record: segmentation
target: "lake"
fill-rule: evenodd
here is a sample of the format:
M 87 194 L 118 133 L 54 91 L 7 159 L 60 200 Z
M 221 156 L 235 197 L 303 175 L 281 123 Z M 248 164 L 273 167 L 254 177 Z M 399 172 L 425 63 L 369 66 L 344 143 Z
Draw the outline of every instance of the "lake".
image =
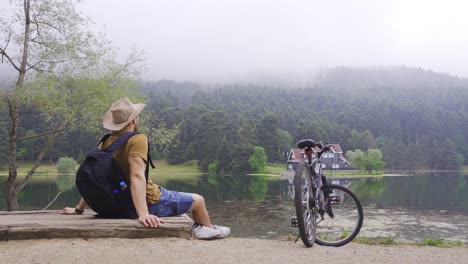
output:
M 446 172 L 442 173 L 428 173 L 370 178 L 339 179 L 341 183 L 346 182 L 360 200 L 364 209 L 364 223 L 360 235 L 371 238 L 391 236 L 398 242 L 418 242 L 425 238 L 443 238 L 468 243 L 468 177 L 467 173 Z M 297 229 L 290 227 L 290 217 L 295 214 L 289 181 L 276 176 L 218 176 L 182 174 L 173 176 L 161 175 L 152 175 L 152 178 L 166 188 L 186 192 L 195 192 L 204 196 L 213 222 L 223 225 L 231 226 L 233 237 L 252 237 L 274 239 L 287 239 L 298 235 Z M 21 210 L 31 210 L 42 209 L 52 201 L 59 191 L 64 191 L 48 209 L 61 209 L 65 206 L 75 206 L 80 196 L 74 187 L 73 176 L 57 175 L 37 175 L 18 195 Z M 2 192 L 0 198 L 0 210 L 7 210 Z M 1 183 L 7 176 L 0 176 Z

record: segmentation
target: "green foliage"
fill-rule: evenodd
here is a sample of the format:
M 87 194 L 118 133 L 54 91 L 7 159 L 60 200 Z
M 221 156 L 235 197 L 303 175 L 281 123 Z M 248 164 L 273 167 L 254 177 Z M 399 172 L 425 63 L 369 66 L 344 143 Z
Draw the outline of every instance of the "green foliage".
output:
M 78 166 L 78 164 L 73 158 L 69 157 L 62 157 L 58 159 L 57 166 L 57 171 L 60 173 L 75 173 Z
M 357 237 L 353 240 L 353 241 L 360 244 L 371 245 L 376 244 L 376 242 L 372 240 L 365 236 L 359 236 Z
M 346 155 L 352 164 L 360 170 L 365 171 L 370 174 L 373 172 L 378 172 L 383 169 L 385 164 L 382 160 L 382 153 L 377 149 L 369 149 L 366 153 L 358 149 L 354 151 L 347 151 Z
M 465 159 L 463 155 L 461 154 L 457 154 L 457 162 L 458 168 L 459 170 L 463 170 L 464 161 Z
M 232 160 L 233 160 L 231 147 L 226 137 L 223 137 L 223 139 L 218 149 L 217 158 L 217 172 L 223 173 L 226 172 L 231 171 L 231 166 Z
M 285 153 L 289 151 L 293 145 L 293 139 L 291 135 L 288 131 L 282 129 L 278 129 L 277 131 L 277 135 L 279 143 L 279 148 L 282 153 Z M 279 160 L 285 162 L 287 157 L 285 156 L 284 156 Z
M 423 239 L 419 244 L 419 245 L 426 246 L 445 247 L 462 247 L 464 246 L 463 242 L 459 241 L 460 240 L 455 241 L 447 240 L 443 238 L 425 238 L 427 239 Z
M 407 68 L 396 68 L 373 70 L 363 70 L 343 68 L 332 71 L 316 82 L 317 86 L 286 89 L 267 87 L 234 85 L 208 87 L 188 82 L 178 82 L 166 80 L 156 82 L 132 83 L 131 73 L 121 75 L 115 69 L 116 79 L 110 74 L 92 74 L 90 78 L 71 73 L 46 81 L 38 82 L 28 90 L 25 109 L 38 114 L 21 116 L 20 136 L 25 136 L 28 130 L 36 134 L 47 131 L 57 121 L 63 120 L 68 111 L 68 103 L 77 118 L 65 117 L 75 130 L 68 129 L 45 159 L 55 160 L 61 156 L 80 158 L 94 146 L 98 137 L 103 133 L 101 127 L 102 115 L 117 96 L 126 95 L 136 102 L 146 101 L 146 107 L 143 113 L 140 131 L 148 135 L 152 143 L 153 156 L 166 159 L 173 164 L 195 159 L 199 161 L 205 171 L 213 161 L 218 161 L 219 171 L 251 171 L 248 160 L 253 153 L 253 146 L 263 146 L 270 160 L 284 161 L 281 153 L 286 149 L 292 134 L 292 143 L 304 138 L 331 143 L 339 143 L 344 151 L 360 149 L 367 155 L 367 149 L 379 149 L 386 169 L 456 169 L 461 162 L 460 155 L 468 157 L 468 122 L 466 118 L 466 99 L 468 95 L 468 81 L 430 72 Z M 0 119 L 0 140 L 8 140 L 8 119 Z M 20 143 L 19 148 L 26 147 L 24 154 L 35 152 L 43 145 L 42 139 L 35 143 L 35 150 L 26 146 L 26 141 Z M 39 112 L 41 104 L 34 104 L 36 92 L 50 114 Z M 134 85 L 139 85 L 144 96 L 138 95 Z M 240 151 L 239 146 L 252 151 Z M 410 85 L 404 80 L 413 80 Z M 5 103 L 0 105 L 6 111 Z M 54 93 L 55 87 L 61 91 Z M 96 98 L 88 99 L 96 93 Z M 2 116 L 9 117 L 5 111 Z M 134 61 L 139 59 L 136 53 Z M 116 97 L 107 98 L 109 94 Z M 9 146 L 4 145 L 5 152 Z
M 218 167 L 218 162 L 216 161 L 213 162 L 208 165 L 208 173 L 211 175 L 216 175 L 219 170 Z
M 366 150 L 377 147 L 377 145 L 373 135 L 372 134 L 369 130 L 365 130 L 365 131 L 360 133 L 353 129 L 352 131 L 351 129 L 351 135 L 349 139 L 351 149 L 361 149 Z
M 278 126 L 278 116 L 272 113 L 268 113 L 263 116 L 259 123 L 257 125 L 257 137 L 261 146 L 264 147 L 268 157 L 268 161 L 272 162 L 279 161 L 280 159 L 279 151 L 280 147 L 280 143 L 278 131 L 279 127 Z
M 390 236 L 386 236 L 381 242 L 381 244 L 388 245 L 392 245 L 396 244 L 396 242 L 394 238 Z
M 434 161 L 433 165 L 435 169 L 442 170 L 457 170 L 459 167 L 459 161 L 457 155 L 456 147 L 454 142 L 448 138 L 446 138 L 443 142 L 440 147 L 440 151 L 437 155 L 437 159 Z
M 265 168 L 267 164 L 267 156 L 264 148 L 259 146 L 255 146 L 252 154 L 249 159 L 249 163 L 253 173 L 263 173 Z
M 123 63 L 117 61 L 117 50 L 113 48 L 103 35 L 98 35 L 89 30 L 89 18 L 81 13 L 75 6 L 75 1 L 37 1 L 25 0 L 23 4 L 15 4 L 9 15 L 0 18 L 0 54 L 8 59 L 8 64 L 17 74 L 15 82 L 9 90 L 0 92 L 1 102 L 8 102 L 7 114 L 8 122 L 2 120 L 0 125 L 7 125 L 10 133 L 9 142 L 9 173 L 5 195 L 9 195 L 7 209 L 18 210 L 17 195 L 35 172 L 45 155 L 52 150 L 61 133 L 80 130 L 102 134 L 102 116 L 109 106 L 120 97 L 127 96 L 134 100 L 138 98 L 134 82 L 143 66 L 140 52 L 134 50 Z M 21 149 L 20 156 L 35 161 L 23 183 L 17 184 L 16 171 L 17 146 Z M 23 117 L 32 112 L 32 123 L 25 123 Z M 27 131 L 26 136 L 20 131 Z
M 232 154 L 233 158 L 232 164 L 232 168 L 231 170 L 234 175 L 239 174 L 245 174 L 251 172 L 251 168 L 249 163 L 249 159 L 253 152 L 253 147 L 249 146 L 234 145 Z
M 344 238 L 348 237 L 350 232 L 348 231 L 343 231 L 342 236 L 341 234 L 340 239 L 344 239 Z
M 258 142 L 257 137 L 255 131 L 256 130 L 255 126 L 255 122 L 251 121 L 246 121 L 248 122 L 243 122 L 238 131 L 239 139 L 239 144 L 246 147 L 247 146 L 253 146 L 257 144 Z
M 226 132 L 227 125 L 227 121 L 226 114 L 221 111 L 212 111 L 202 114 L 198 119 L 198 124 L 194 133 L 194 137 L 197 139 L 194 143 L 195 158 L 199 160 L 201 165 L 202 170 L 207 171 L 209 164 L 217 159 L 218 149 L 224 136 Z
M 383 238 L 369 238 L 365 236 L 359 236 L 352 240 L 356 243 L 368 245 L 396 245 L 397 243 L 393 237 L 389 236 L 387 236 Z
M 172 128 L 167 127 L 164 121 L 157 120 L 157 126 L 152 126 L 148 127 L 148 131 L 146 134 L 150 142 L 152 149 L 158 150 L 163 153 L 168 153 L 169 149 L 178 143 L 180 143 L 177 139 L 180 132 L 180 128 L 176 125 Z M 142 124 L 145 124 L 146 120 L 142 120 Z M 158 119 L 153 117 L 153 119 L 150 124 L 154 122 L 154 119 Z M 145 117 L 149 117 L 146 113 Z M 183 152 L 181 156 L 183 158 Z M 176 157 L 175 160 L 179 160 Z
M 267 192 L 268 192 L 268 183 L 264 178 L 260 177 L 253 177 L 248 188 L 250 193 L 252 194 L 256 202 L 260 202 L 265 200 Z

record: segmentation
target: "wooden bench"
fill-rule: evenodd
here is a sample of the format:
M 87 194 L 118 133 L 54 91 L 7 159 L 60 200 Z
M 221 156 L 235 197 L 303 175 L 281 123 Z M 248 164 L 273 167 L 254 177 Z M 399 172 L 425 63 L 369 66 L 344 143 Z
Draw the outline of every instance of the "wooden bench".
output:
M 36 239 L 65 238 L 106 238 L 110 237 L 129 238 L 173 237 L 178 237 L 188 239 L 192 239 L 191 230 L 192 220 L 186 215 L 162 218 L 166 223 L 157 228 L 146 228 L 136 220 L 124 219 L 104 219 L 94 217 L 95 213 L 88 209 L 83 215 L 63 215 L 58 213 L 61 211 L 45 210 L 43 211 L 20 211 L 10 212 L 0 211 L 0 240 Z

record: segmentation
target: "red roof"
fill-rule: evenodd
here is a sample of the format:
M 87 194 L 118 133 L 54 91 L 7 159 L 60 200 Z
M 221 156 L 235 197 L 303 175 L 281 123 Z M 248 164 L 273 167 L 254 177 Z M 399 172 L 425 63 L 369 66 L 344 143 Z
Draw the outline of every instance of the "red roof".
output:
M 304 150 L 296 148 L 292 148 L 290 152 L 290 154 L 288 158 L 288 161 L 295 161 L 299 162 L 301 161 L 305 161 L 306 159 L 304 156 Z M 334 146 L 331 149 L 333 153 L 338 153 L 340 159 L 347 163 L 347 162 L 343 155 L 343 152 L 339 144 L 330 144 Z M 313 149 L 313 153 L 316 153 L 320 151 L 321 149 L 317 147 L 314 147 Z

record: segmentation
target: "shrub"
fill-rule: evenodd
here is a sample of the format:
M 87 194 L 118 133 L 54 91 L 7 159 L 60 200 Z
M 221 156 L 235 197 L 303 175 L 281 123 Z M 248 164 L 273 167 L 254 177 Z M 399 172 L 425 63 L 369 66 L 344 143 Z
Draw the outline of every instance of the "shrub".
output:
M 251 155 L 249 159 L 249 163 L 251 168 L 254 173 L 262 173 L 267 164 L 267 156 L 264 148 L 259 146 L 255 146 L 253 154 Z
M 218 162 L 216 161 L 213 162 L 208 165 L 208 173 L 211 175 L 215 175 L 218 171 Z
M 76 161 L 73 158 L 69 157 L 60 157 L 57 163 L 57 171 L 60 173 L 72 173 L 76 172 L 78 165 Z

